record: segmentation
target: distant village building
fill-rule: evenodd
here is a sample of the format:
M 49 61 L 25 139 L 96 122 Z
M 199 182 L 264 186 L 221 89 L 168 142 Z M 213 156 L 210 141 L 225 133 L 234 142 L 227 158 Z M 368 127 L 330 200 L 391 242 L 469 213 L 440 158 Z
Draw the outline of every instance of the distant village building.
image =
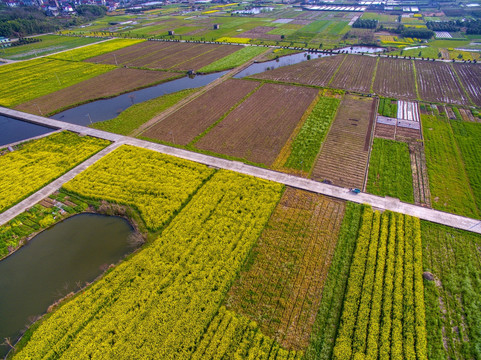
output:
M 175 34 L 174 30 L 170 30 L 168 31 L 168 35 L 174 36 L 173 35 Z
M 214 24 L 213 27 L 214 30 L 216 30 L 220 29 L 220 24 Z

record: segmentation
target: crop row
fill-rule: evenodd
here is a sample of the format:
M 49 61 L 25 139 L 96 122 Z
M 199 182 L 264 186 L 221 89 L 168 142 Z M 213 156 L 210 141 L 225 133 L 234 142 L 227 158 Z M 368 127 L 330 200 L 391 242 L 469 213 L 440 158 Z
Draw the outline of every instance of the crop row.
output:
M 125 145 L 110 153 L 64 186 L 67 191 L 76 193 L 86 198 L 96 200 L 105 200 L 131 206 L 139 211 L 147 227 L 151 230 L 158 230 L 170 220 L 189 199 L 199 186 L 211 176 L 214 170 L 202 165 L 143 149 Z
M 229 359 L 246 359 L 285 360 L 290 359 L 294 360 L 303 358 L 303 351 L 289 351 L 282 348 L 272 339 L 264 335 L 260 330 L 256 322 L 250 320 L 246 317 L 239 315 L 232 311 L 226 310 L 226 307 L 221 307 L 219 312 L 210 324 L 207 330 L 191 358 L 192 360 Z
M 373 359 L 427 359 L 427 351 L 424 300 L 424 289 L 422 277 L 422 257 L 420 220 L 412 217 L 386 212 L 381 214 L 366 207 L 363 212 L 361 225 L 351 266 L 340 325 L 333 353 L 333 359 L 356 359 L 360 358 Z
M 396 118 L 397 116 L 397 103 L 393 104 L 393 100 L 388 98 L 380 98 L 379 102 L 378 111 L 379 114 L 387 117 Z
M 0 212 L 12 206 L 44 186 L 96 153 L 109 144 L 108 141 L 86 136 L 82 137 L 70 132 L 60 132 L 22 145 L 20 149 L 0 156 L 0 186 L 2 193 L 0 200 Z
M 2 79 L 2 85 L 0 89 L 0 105 L 3 106 L 11 107 L 44 95 L 54 92 L 109 71 L 116 67 L 109 65 L 101 65 L 79 62 L 75 62 L 56 60 L 40 59 L 5 65 L 0 68 L 0 76 Z
M 111 40 L 87 46 L 53 55 L 50 56 L 50 58 L 61 60 L 80 61 L 96 56 L 111 52 L 138 43 L 142 42 L 145 40 L 123 39 L 114 39 Z
M 286 162 L 285 166 L 291 168 L 309 172 L 318 154 L 321 145 L 325 138 L 337 111 L 340 100 L 335 98 L 321 97 L 304 123 L 299 133 L 293 141 L 291 153 Z
M 104 358 L 127 359 L 141 358 L 188 359 L 196 349 L 201 337 L 218 311 L 226 293 L 267 221 L 280 196 L 282 185 L 247 176 L 221 170 L 199 189 L 190 201 L 163 231 L 161 236 L 147 247 L 119 265 L 100 280 L 52 313 L 28 336 L 29 340 L 13 359 L 37 358 Z M 156 172 L 169 173 L 166 157 L 163 166 L 156 162 L 150 165 Z M 108 164 L 120 173 L 127 169 L 126 164 L 120 161 Z M 181 166 L 170 166 L 180 181 L 184 181 Z M 136 168 L 138 178 L 145 178 L 145 166 Z M 158 191 L 169 193 L 170 182 L 163 187 L 161 183 Z M 135 190 L 127 185 L 126 190 Z

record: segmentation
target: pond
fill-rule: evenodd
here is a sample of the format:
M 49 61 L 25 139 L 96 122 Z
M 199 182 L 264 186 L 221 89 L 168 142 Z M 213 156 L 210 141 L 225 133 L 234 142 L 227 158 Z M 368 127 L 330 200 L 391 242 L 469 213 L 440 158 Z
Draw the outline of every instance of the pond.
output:
M 34 137 L 48 133 L 54 131 L 54 129 L 18 120 L 8 117 L 0 115 L 0 146 L 5 145 Z
M 192 78 L 186 77 L 174 80 L 150 87 L 124 94 L 108 99 L 99 100 L 75 107 L 59 113 L 51 117 L 51 118 L 74 124 L 87 126 L 91 123 L 109 120 L 116 117 L 123 111 L 134 104 L 141 103 L 151 99 L 182 90 L 204 86 L 225 74 L 227 72 L 221 72 L 205 75 L 197 75 Z
M 24 329 L 39 315 L 45 313 L 50 305 L 70 292 L 77 290 L 87 282 L 91 282 L 103 272 L 109 265 L 117 262 L 134 249 L 128 240 L 133 231 L 131 226 L 124 218 L 92 214 L 79 214 L 63 221 L 34 237 L 30 242 L 13 254 L 0 262 L 0 339 L 10 338 L 13 344 Z M 5 344 L 0 346 L 0 356 L 5 356 L 9 349 Z

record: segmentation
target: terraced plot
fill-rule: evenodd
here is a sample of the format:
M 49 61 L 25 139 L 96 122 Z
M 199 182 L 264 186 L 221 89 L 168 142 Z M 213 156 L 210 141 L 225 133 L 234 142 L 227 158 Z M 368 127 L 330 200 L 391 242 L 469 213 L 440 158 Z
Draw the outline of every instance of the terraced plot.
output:
M 421 99 L 433 102 L 438 102 L 460 104 L 469 105 L 469 100 L 462 88 L 453 69 L 449 63 L 419 61 L 415 61 L 418 89 Z
M 257 82 L 231 79 L 211 89 L 155 125 L 141 135 L 150 138 L 183 145 L 186 145 L 212 125 L 234 106 L 259 85 Z
M 465 89 L 468 93 L 471 99 L 477 106 L 481 106 L 481 67 L 478 65 L 455 63 L 457 64 L 453 64 L 454 68 L 460 79 Z
M 133 67 L 139 67 L 155 69 L 188 70 L 192 69 L 197 70 L 242 48 L 238 46 L 209 44 L 165 42 L 159 42 L 149 41 L 141 43 L 116 51 L 89 59 L 89 62 L 108 64 L 115 64 Z
M 347 55 L 346 59 L 344 60 L 336 74 L 330 83 L 330 87 L 349 90 L 364 93 L 370 93 L 371 85 L 378 58 L 355 55 Z
M 63 89 L 43 96 L 22 104 L 15 108 L 19 110 L 39 115 L 44 115 L 49 114 L 57 110 L 63 109 L 81 103 L 96 99 L 109 97 L 165 81 L 183 75 L 175 73 L 133 69 L 117 68 L 117 69 Z
M 412 100 L 417 98 L 416 90 L 416 86 L 413 65 L 411 60 L 396 59 L 380 58 L 378 64 L 376 75 L 373 86 L 373 91 L 377 94 L 389 97 L 400 99 Z
M 308 85 L 323 86 L 327 86 L 333 75 L 338 68 L 344 58 L 344 55 L 335 55 L 311 60 L 288 66 L 281 67 L 276 69 L 252 76 L 257 79 L 262 79 L 278 81 L 292 83 L 296 83 Z
M 290 188 L 287 188 L 268 224 L 250 255 L 250 259 L 229 293 L 227 301 L 228 307 L 251 318 L 258 323 L 263 333 L 274 338 L 286 349 L 303 349 L 307 346 L 320 301 L 323 287 L 335 248 L 340 227 L 344 212 L 344 203 L 316 194 Z
M 318 92 L 318 89 L 268 83 L 264 85 L 233 111 L 195 145 L 200 149 L 245 159 L 257 163 L 268 165 L 272 164 L 309 105 L 314 101 Z
M 375 101 L 371 98 L 366 98 L 350 95 L 346 95 L 341 102 L 338 112 L 322 148 L 320 155 L 314 166 L 312 174 L 312 178 L 316 180 L 328 180 L 337 185 L 347 187 L 363 188 L 367 165 L 373 119 L 375 115 Z

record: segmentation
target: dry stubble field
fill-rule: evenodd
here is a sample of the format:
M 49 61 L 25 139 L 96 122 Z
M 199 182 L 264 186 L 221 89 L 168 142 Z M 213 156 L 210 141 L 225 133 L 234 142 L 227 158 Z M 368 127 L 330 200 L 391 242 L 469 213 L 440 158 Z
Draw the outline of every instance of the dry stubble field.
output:
M 411 60 L 398 59 L 394 60 L 385 58 L 380 58 L 378 64 L 375 80 L 373 85 L 373 89 L 376 94 L 388 97 L 393 97 L 397 99 L 417 99 L 416 87 L 413 64 Z
M 373 57 L 354 55 L 347 55 L 346 59 L 344 60 L 330 84 L 330 87 L 334 88 L 343 89 L 364 93 L 370 93 L 371 84 L 378 58 Z

